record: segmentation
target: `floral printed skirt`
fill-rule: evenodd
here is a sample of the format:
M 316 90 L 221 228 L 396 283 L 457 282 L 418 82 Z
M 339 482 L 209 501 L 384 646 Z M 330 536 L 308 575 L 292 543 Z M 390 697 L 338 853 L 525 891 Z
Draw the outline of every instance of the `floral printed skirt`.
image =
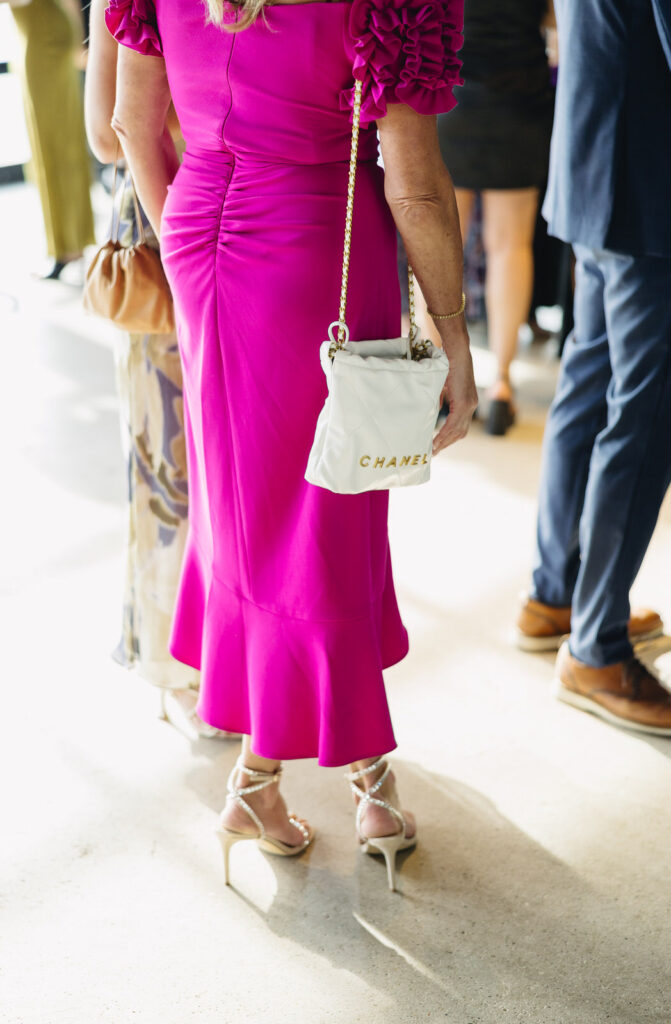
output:
M 188 493 L 182 395 L 182 373 L 176 335 L 138 334 L 120 333 L 115 352 L 116 375 L 120 407 L 122 442 L 127 464 L 128 504 L 127 550 L 121 639 L 113 657 L 123 665 L 136 668 L 143 678 L 158 686 L 173 688 L 198 688 L 199 672 L 172 659 L 167 648 L 187 529 Z M 122 220 L 124 245 L 138 236 L 129 189 L 123 198 Z

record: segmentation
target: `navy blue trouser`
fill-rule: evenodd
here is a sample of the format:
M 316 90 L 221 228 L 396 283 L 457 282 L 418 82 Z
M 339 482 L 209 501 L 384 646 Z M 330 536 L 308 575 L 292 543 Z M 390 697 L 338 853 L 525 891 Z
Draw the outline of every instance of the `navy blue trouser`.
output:
M 600 667 L 629 658 L 633 652 L 628 638 L 629 592 L 651 539 L 664 496 L 671 480 L 671 259 L 627 256 L 576 246 L 575 328 L 566 343 L 556 394 L 549 413 L 544 440 L 539 503 L 536 562 L 534 567 L 532 597 L 552 606 L 572 606 L 571 651 L 581 662 Z

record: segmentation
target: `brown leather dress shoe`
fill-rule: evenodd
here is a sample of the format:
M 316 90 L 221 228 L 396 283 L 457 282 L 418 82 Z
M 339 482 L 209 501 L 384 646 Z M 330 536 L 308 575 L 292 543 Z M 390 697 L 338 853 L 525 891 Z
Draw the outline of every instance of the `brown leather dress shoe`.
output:
M 516 634 L 516 644 L 522 651 L 537 652 L 558 650 L 563 640 L 569 635 L 571 626 L 571 607 L 553 607 L 526 597 L 518 614 Z M 632 609 L 628 625 L 629 637 L 632 645 L 662 635 L 664 625 L 660 615 L 655 611 L 644 608 Z
M 564 642 L 559 650 L 556 666 L 556 696 L 572 706 L 599 716 L 608 722 L 628 729 L 656 735 L 671 736 L 671 695 L 645 667 L 640 661 L 633 657 L 626 661 L 600 668 L 588 666 L 576 659 L 570 652 L 568 642 Z

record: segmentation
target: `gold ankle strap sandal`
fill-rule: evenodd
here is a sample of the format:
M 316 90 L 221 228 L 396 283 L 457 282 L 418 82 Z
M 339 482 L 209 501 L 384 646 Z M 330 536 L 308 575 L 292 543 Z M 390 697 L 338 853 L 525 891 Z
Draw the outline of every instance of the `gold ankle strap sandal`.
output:
M 225 883 L 229 885 L 229 861 L 230 849 L 235 843 L 247 840 L 254 840 L 264 851 L 281 856 L 295 856 L 305 850 L 314 838 L 314 831 L 292 814 L 287 815 L 289 822 L 303 837 L 303 842 L 295 845 L 290 845 L 268 834 L 260 817 L 248 803 L 246 798 L 273 785 L 278 785 L 282 774 L 282 767 L 273 772 L 264 772 L 246 767 L 241 756 L 236 763 L 229 777 L 227 787 L 228 798 L 234 800 L 248 816 L 258 830 L 258 835 L 236 832 L 220 822 L 220 826 L 216 831 L 221 843 L 224 857 L 224 869 Z M 251 781 L 248 785 L 241 787 L 237 785 L 237 779 L 241 772 Z
M 391 768 L 384 758 L 380 759 L 365 769 L 345 774 L 353 794 L 358 801 L 356 817 L 356 830 L 362 853 L 374 855 L 381 854 L 385 859 L 390 890 L 396 891 L 396 856 L 399 851 L 413 847 L 416 843 L 416 836 L 406 837 L 407 823 L 402 813 L 388 801 L 377 796 L 391 772 Z M 362 821 L 366 810 L 369 805 L 375 805 L 389 812 L 399 822 L 399 830 L 396 834 L 377 837 L 365 835 L 362 830 Z M 382 774 L 369 790 L 356 784 L 359 780 L 382 769 Z

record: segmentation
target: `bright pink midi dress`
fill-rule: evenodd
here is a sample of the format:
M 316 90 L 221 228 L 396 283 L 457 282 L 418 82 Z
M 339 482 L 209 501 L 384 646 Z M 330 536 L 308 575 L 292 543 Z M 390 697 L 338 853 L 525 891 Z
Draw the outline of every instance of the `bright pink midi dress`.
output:
M 394 594 L 387 530 L 387 492 L 342 497 L 304 482 L 304 472 L 326 390 L 318 349 L 338 311 L 354 74 L 364 80 L 363 121 L 385 114 L 387 102 L 404 102 L 426 114 L 453 108 L 452 87 L 458 82 L 463 0 L 380 0 L 271 6 L 251 28 L 234 35 L 206 22 L 202 0 L 111 0 L 106 24 L 119 41 L 154 59 L 163 55 L 174 102 L 186 141 L 186 155 L 166 199 L 160 246 L 174 295 L 183 368 L 188 455 L 190 528 L 170 647 L 175 658 L 201 670 L 200 715 L 214 727 L 251 734 L 255 753 L 277 759 L 315 757 L 328 766 L 385 753 L 396 746 L 381 671 L 404 657 L 409 646 Z M 357 182 L 347 318 L 353 339 L 397 337 L 401 325 L 395 227 L 385 200 L 374 125 L 362 132 Z

